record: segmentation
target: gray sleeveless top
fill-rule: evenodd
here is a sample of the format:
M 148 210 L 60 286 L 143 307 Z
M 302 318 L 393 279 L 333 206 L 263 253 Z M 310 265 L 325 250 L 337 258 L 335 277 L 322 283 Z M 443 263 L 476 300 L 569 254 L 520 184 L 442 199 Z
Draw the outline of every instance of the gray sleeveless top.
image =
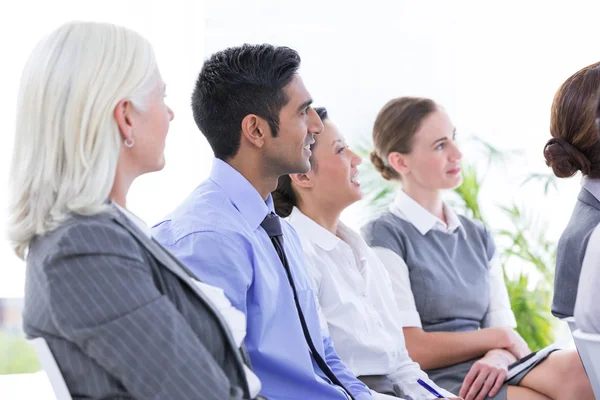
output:
M 388 211 L 366 225 L 362 231 L 366 241 L 372 247 L 383 247 L 395 252 L 406 262 L 409 270 L 409 276 L 416 307 L 425 331 L 440 331 L 453 332 L 472 331 L 481 328 L 490 304 L 489 281 L 489 263 L 495 252 L 495 247 L 492 237 L 482 223 L 462 216 L 458 216 L 462 226 L 451 233 L 432 229 L 423 236 L 411 223 Z M 456 394 L 460 391 L 464 378 L 478 358 L 434 370 L 425 371 L 436 384 Z M 534 366 L 533 365 L 503 385 L 493 400 L 507 400 L 507 385 L 518 385 L 521 380 Z
M 478 221 L 474 221 L 463 216 L 458 216 L 462 226 L 452 232 L 445 232 L 431 229 L 424 236 L 411 223 L 388 211 L 366 225 L 363 229 L 363 234 L 369 246 L 386 248 L 398 254 L 407 264 L 416 307 L 425 331 L 442 331 L 451 332 L 470 331 L 479 329 L 488 310 L 490 301 L 489 284 L 489 262 L 495 251 L 494 242 L 486 228 Z

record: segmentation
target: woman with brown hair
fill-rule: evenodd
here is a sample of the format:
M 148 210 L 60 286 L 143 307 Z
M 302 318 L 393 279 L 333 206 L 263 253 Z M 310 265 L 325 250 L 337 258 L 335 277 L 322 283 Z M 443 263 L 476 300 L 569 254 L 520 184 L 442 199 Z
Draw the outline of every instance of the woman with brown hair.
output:
M 512 311 L 493 239 L 490 233 L 482 223 L 456 214 L 442 199 L 442 191 L 455 188 L 462 183 L 461 166 L 462 155 L 455 141 L 455 128 L 446 112 L 430 99 L 401 97 L 386 104 L 375 121 L 373 135 L 375 149 L 371 155 L 372 162 L 385 179 L 399 181 L 402 185 L 388 211 L 369 223 L 364 229 L 365 238 L 384 264 L 391 278 L 397 305 L 400 309 L 408 351 L 412 359 L 418 363 L 438 385 L 468 400 L 497 399 L 580 399 L 593 398 L 589 383 L 576 352 L 556 351 L 507 380 L 509 364 L 529 354 L 529 348 L 515 330 L 516 322 Z
M 571 76 L 561 85 L 554 98 L 551 113 L 550 132 L 552 136 L 544 147 L 544 157 L 556 176 L 562 178 L 570 177 L 581 171 L 583 177 L 581 183 L 582 187 L 569 222 L 561 236 L 558 244 L 556 261 L 555 288 L 552 310 L 553 315 L 562 318 L 573 316 L 580 273 L 587 245 L 593 230 L 600 221 L 600 142 L 597 131 L 598 91 L 600 87 L 600 63 L 596 63 L 582 69 Z

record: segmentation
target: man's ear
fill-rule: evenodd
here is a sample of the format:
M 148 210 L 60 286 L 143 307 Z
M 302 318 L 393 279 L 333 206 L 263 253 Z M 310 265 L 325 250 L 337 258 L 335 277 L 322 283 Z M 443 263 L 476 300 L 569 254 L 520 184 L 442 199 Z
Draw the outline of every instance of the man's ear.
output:
M 401 174 L 406 175 L 410 173 L 410 169 L 407 163 L 406 155 L 402 154 L 398 152 L 391 152 L 388 156 L 388 162 L 391 167 L 397 172 Z
M 123 141 L 131 141 L 133 138 L 133 127 L 131 115 L 133 111 L 133 107 L 132 103 L 128 100 L 125 99 L 118 102 L 114 110 L 113 115 L 116 121 L 121 137 Z
M 297 186 L 303 188 L 312 188 L 314 185 L 314 175 L 311 170 L 307 173 L 297 174 L 290 174 L 290 178 L 293 183 Z
M 248 114 L 243 119 L 241 125 L 242 138 L 245 138 L 249 143 L 258 148 L 262 148 L 264 146 L 265 142 L 271 135 L 271 131 L 268 123 L 262 118 L 254 114 Z

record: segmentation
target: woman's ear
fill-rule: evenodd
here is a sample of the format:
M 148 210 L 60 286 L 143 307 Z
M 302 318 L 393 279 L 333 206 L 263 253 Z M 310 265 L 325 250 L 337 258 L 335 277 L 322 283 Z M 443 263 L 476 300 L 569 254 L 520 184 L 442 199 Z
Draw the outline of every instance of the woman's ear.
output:
M 410 169 L 407 163 L 406 155 L 402 154 L 398 152 L 391 152 L 388 156 L 388 162 L 391 167 L 397 172 L 403 175 L 406 175 L 410 173 Z
M 293 183 L 297 186 L 301 188 L 310 188 L 314 186 L 314 177 L 312 173 L 312 171 L 311 171 L 307 173 L 297 174 L 290 174 L 290 178 Z
M 132 141 L 133 131 L 132 116 L 133 106 L 130 101 L 125 99 L 118 102 L 114 110 L 113 114 L 120 132 L 121 137 L 123 141 Z

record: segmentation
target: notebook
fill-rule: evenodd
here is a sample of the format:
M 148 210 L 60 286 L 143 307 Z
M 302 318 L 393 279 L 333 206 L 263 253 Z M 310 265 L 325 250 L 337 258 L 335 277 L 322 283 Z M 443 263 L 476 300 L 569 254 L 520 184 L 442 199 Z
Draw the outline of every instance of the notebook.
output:
M 531 353 L 524 357 L 516 361 L 508 366 L 508 373 L 505 381 L 508 381 L 523 371 L 532 366 L 536 365 L 548 357 L 548 355 L 555 351 L 565 348 L 569 342 L 570 338 L 567 337 L 557 341 L 542 349 Z

